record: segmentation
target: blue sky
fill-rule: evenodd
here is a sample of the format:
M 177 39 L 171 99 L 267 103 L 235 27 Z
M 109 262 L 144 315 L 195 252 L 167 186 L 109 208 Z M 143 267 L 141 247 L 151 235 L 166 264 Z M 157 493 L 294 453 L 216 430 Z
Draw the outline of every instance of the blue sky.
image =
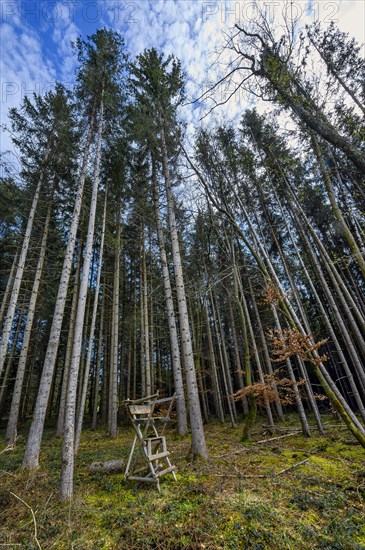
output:
M 85 36 L 104 26 L 120 31 L 125 38 L 128 50 L 134 55 L 149 47 L 155 46 L 167 54 L 174 53 L 181 61 L 187 76 L 187 93 L 190 98 L 196 98 L 204 91 L 208 80 L 212 82 L 219 71 L 214 52 L 222 41 L 223 33 L 237 22 L 250 19 L 253 13 L 252 0 L 231 1 L 183 0 L 93 0 L 62 0 L 58 1 L 30 0 L 0 0 L 1 94 L 1 124 L 7 124 L 7 109 L 20 104 L 25 94 L 42 93 L 53 87 L 56 80 L 71 86 L 74 79 L 75 58 L 70 43 L 79 36 Z M 332 19 L 338 22 L 339 27 L 364 42 L 365 1 L 361 0 L 293 0 L 293 14 L 302 16 L 303 21 L 320 20 L 327 25 Z M 216 118 L 231 118 L 243 109 L 242 98 L 235 99 L 212 114 Z M 259 5 L 266 8 L 272 16 L 280 17 L 285 5 L 283 0 L 258 0 Z M 202 113 L 200 108 L 186 106 L 183 115 L 186 121 L 192 125 L 198 125 Z M 11 148 L 9 136 L 2 132 L 0 147 L 2 151 Z

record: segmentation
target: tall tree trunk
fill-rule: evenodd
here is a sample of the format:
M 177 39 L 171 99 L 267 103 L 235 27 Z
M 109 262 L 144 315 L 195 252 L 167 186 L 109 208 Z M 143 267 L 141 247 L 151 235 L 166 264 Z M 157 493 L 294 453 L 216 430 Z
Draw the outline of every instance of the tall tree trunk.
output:
M 152 167 L 153 193 L 157 232 L 159 246 L 161 267 L 162 271 L 168 323 L 171 351 L 171 355 L 174 383 L 176 395 L 177 423 L 177 430 L 179 435 L 184 436 L 187 432 L 187 417 L 181 365 L 180 357 L 180 353 L 173 300 L 165 246 L 165 241 L 161 222 L 155 170 L 155 163 L 152 159 Z
M 176 224 L 173 193 L 172 193 L 167 150 L 163 125 L 161 123 L 160 130 L 162 150 L 163 171 L 164 175 L 171 240 L 172 247 L 174 271 L 175 275 L 181 337 L 181 343 L 183 354 L 183 362 L 185 371 L 187 386 L 189 409 L 189 416 L 191 428 L 191 448 L 190 453 L 193 458 L 201 457 L 205 460 L 208 456 L 205 439 L 198 390 L 188 315 L 182 266 L 180 249 Z
M 302 431 L 304 435 L 309 437 L 311 435 L 309 426 L 303 405 L 302 401 L 300 397 L 299 390 L 297 385 L 297 381 L 295 377 L 290 358 L 286 358 L 285 362 L 289 375 L 290 379 L 292 383 L 292 388 L 294 392 L 294 397 L 302 427 Z M 280 322 L 275 306 L 271 303 L 271 308 L 273 315 L 276 328 L 282 333 Z
M 343 151 L 344 153 L 362 173 L 365 172 L 365 156 L 363 152 L 351 143 L 348 138 L 340 134 L 325 115 L 308 95 L 297 78 L 297 77 L 290 73 L 284 61 L 280 58 L 278 54 L 268 47 L 265 47 L 262 58 L 262 66 L 261 73 L 273 86 L 277 92 L 282 102 L 293 111 L 304 124 L 335 147 Z
M 302 239 L 303 239 L 310 257 L 328 302 L 334 314 L 337 324 L 341 331 L 341 335 L 346 344 L 347 350 L 352 360 L 353 365 L 361 383 L 363 388 L 365 387 L 365 372 L 359 356 L 355 348 L 350 335 L 339 311 L 336 303 L 324 277 L 319 263 L 304 232 L 302 232 Z M 337 352 L 348 380 L 356 402 L 363 418 L 365 421 L 365 409 L 356 384 L 349 366 L 333 328 L 332 324 L 313 284 L 309 281 L 313 292 Z
M 102 296 L 102 300 L 100 316 L 100 320 L 99 333 L 97 355 L 96 359 L 95 372 L 94 398 L 93 403 L 92 428 L 92 430 L 96 430 L 98 417 L 99 394 L 100 386 L 100 372 L 103 347 L 104 318 L 105 312 L 105 291 L 104 284 L 103 282 Z M 104 282 L 105 280 L 105 274 L 104 276 Z
M 211 192 L 203 176 L 191 160 L 188 154 L 184 151 L 185 156 L 189 164 L 196 174 L 199 180 L 202 184 L 210 201 L 220 212 L 224 214 L 235 232 L 247 247 L 256 261 L 261 272 L 268 283 L 274 284 L 280 290 L 280 305 L 287 317 L 289 323 L 291 327 L 296 328 L 304 335 L 306 335 L 306 331 L 300 322 L 288 298 L 282 290 L 278 277 L 264 249 L 261 245 L 258 239 L 255 239 L 255 248 L 249 241 L 236 220 L 232 212 L 228 209 L 226 204 L 219 201 Z M 327 371 L 317 351 L 308 351 L 311 362 L 311 367 L 322 385 L 327 396 L 340 415 L 351 432 L 365 449 L 365 430 L 337 388 Z M 261 253 L 265 261 L 261 259 Z M 246 217 L 250 226 L 249 219 Z M 266 268 L 265 262 L 269 268 Z
M 262 322 L 257 305 L 257 302 L 253 287 L 249 275 L 248 277 L 248 282 L 252 305 L 258 328 L 262 349 L 264 361 L 263 360 L 264 368 L 266 365 L 266 373 L 272 375 L 273 371 L 270 356 Z M 279 398 L 275 400 L 274 405 L 276 412 L 277 416 L 280 420 L 284 420 L 284 414 L 283 410 L 282 405 Z M 274 386 L 276 389 L 276 385 L 274 382 Z
M 292 208 L 291 212 L 298 228 L 303 226 L 301 219 L 303 220 L 314 243 L 323 261 L 323 265 L 328 274 L 337 294 L 343 308 L 350 323 L 363 354 L 365 354 L 365 341 L 359 329 L 359 326 L 363 332 L 365 329 L 365 318 L 357 306 L 344 282 L 338 272 L 334 264 L 305 213 L 292 187 L 283 173 L 283 177 L 298 212 Z
M 15 276 L 13 284 L 8 308 L 3 328 L 0 346 L 0 378 L 1 376 L 5 360 L 10 336 L 12 328 L 13 320 L 24 272 L 25 266 L 35 215 L 39 200 L 41 189 L 44 181 L 46 164 L 47 164 L 50 150 L 50 144 L 49 142 L 42 165 L 41 172 L 34 195 L 21 248 Z
M 222 323 L 216 297 L 210 288 L 210 297 L 214 321 L 219 354 L 222 367 L 222 372 L 223 382 L 225 390 L 228 408 L 231 419 L 232 426 L 235 427 L 237 422 L 237 414 L 233 394 L 233 389 L 228 357 L 226 347 Z
M 247 324 L 248 332 L 253 350 L 254 355 L 260 381 L 263 385 L 265 382 L 265 378 L 260 358 L 258 351 L 255 337 L 252 325 L 249 311 L 243 288 L 242 287 L 242 283 L 240 278 L 238 278 L 238 283 L 242 305 Z M 264 397 L 264 402 L 269 425 L 271 431 L 273 434 L 276 430 L 272 414 L 271 407 L 270 403 L 266 397 Z M 276 384 L 274 381 L 273 386 L 277 395 L 277 399 L 275 399 L 275 403 L 279 404 L 278 410 L 282 412 L 281 404 L 278 392 L 277 391 Z M 255 302 L 251 282 L 249 282 L 250 290 L 253 300 Z M 270 365 L 269 369 L 269 373 L 273 374 L 271 366 L 271 362 L 269 361 Z M 233 269 L 238 269 L 235 265 Z
M 75 453 L 77 453 L 79 448 L 84 413 L 89 376 L 95 329 L 97 312 L 99 301 L 99 295 L 101 275 L 103 259 L 106 218 L 107 196 L 107 190 L 105 190 L 105 196 L 101 235 L 98 263 L 98 267 L 96 279 L 94 300 L 89 337 L 89 343 L 87 352 L 86 363 L 83 382 L 78 416 L 76 424 L 75 447 Z
M 49 205 L 46 217 L 40 249 L 40 252 L 28 309 L 26 325 L 24 332 L 22 346 L 17 371 L 12 401 L 10 411 L 6 434 L 6 439 L 10 445 L 14 443 L 16 437 L 22 391 L 25 371 L 30 340 L 35 313 L 36 303 L 38 296 L 38 292 L 42 274 L 46 250 L 51 212 L 51 205 Z
M 142 272 L 141 276 L 142 282 L 142 320 L 144 327 L 143 334 L 144 332 L 144 363 L 142 367 L 145 371 L 145 395 L 152 395 L 151 370 L 150 341 L 150 328 L 149 319 L 148 296 L 148 283 L 146 259 L 144 228 L 142 229 L 142 245 L 141 262 Z
M 100 103 L 97 142 L 93 182 L 87 234 L 84 256 L 77 310 L 71 363 L 70 368 L 66 404 L 62 450 L 61 480 L 60 495 L 62 501 L 71 501 L 73 490 L 74 448 L 77 387 L 78 378 L 82 346 L 82 339 L 89 278 L 90 266 L 92 258 L 96 210 L 98 194 L 99 179 L 103 124 L 103 93 Z
M 2 300 L 0 308 L 0 329 L 2 328 L 4 319 L 4 315 L 13 286 L 15 273 L 18 263 L 18 251 L 16 251 L 13 261 L 10 273 L 8 278 L 6 288 Z
M 194 362 L 197 375 L 198 386 L 202 408 L 202 412 L 205 424 L 209 422 L 209 409 L 205 379 L 203 375 L 203 367 L 202 346 L 202 333 L 203 329 L 202 314 L 204 308 L 202 306 L 200 302 L 196 308 L 196 319 L 194 322 L 194 316 L 192 311 L 190 308 L 190 317 L 192 325 L 193 345 L 195 352 Z
M 230 319 L 232 336 L 234 356 L 236 377 L 237 377 L 239 390 L 244 388 L 244 381 L 242 372 L 242 368 L 238 342 L 236 326 L 233 310 L 232 301 L 233 300 L 229 299 L 229 315 Z M 242 399 L 242 403 L 243 411 L 245 415 L 249 412 L 247 397 L 245 395 Z
M 139 275 L 139 299 L 140 321 L 140 368 L 141 390 L 141 395 L 146 397 L 146 380 L 145 357 L 145 329 L 144 314 L 143 291 L 143 278 L 142 255 L 142 249 L 140 256 Z
M 211 374 L 213 390 L 213 400 L 215 409 L 219 422 L 224 423 L 225 420 L 223 406 L 221 393 L 218 375 L 213 342 L 212 335 L 208 306 L 206 304 L 205 308 L 205 312 L 206 326 L 208 341 L 209 353 L 210 358 Z
M 23 320 L 23 317 L 26 309 L 26 305 L 24 301 L 19 312 L 15 332 L 12 340 L 12 344 L 11 348 L 10 353 L 7 360 L 6 367 L 4 371 L 4 375 L 1 381 L 0 390 L 0 420 L 4 412 L 3 411 L 4 403 L 6 398 L 6 394 L 8 387 L 8 380 L 11 373 L 16 351 L 18 340 L 19 335 Z
M 88 129 L 79 184 L 69 233 L 67 247 L 52 321 L 52 325 L 43 368 L 37 399 L 32 422 L 29 433 L 23 461 L 23 467 L 33 470 L 37 468 L 39 463 L 39 456 L 44 424 L 54 371 L 59 343 L 69 280 L 71 272 L 74 251 L 83 195 L 84 185 L 86 177 L 90 146 L 92 141 L 94 122 L 94 111 L 90 119 Z
M 343 88 L 348 94 L 357 106 L 362 112 L 365 116 L 365 107 L 357 97 L 355 93 L 346 83 L 335 68 L 330 60 L 326 58 L 320 46 L 315 41 L 311 32 L 308 32 L 307 35 L 311 43 L 315 48 L 318 53 L 325 64 L 327 69 L 335 78 L 340 84 Z
M 243 339 L 244 355 L 244 366 L 245 386 L 248 387 L 252 386 L 253 381 L 250 357 L 249 348 L 249 337 L 247 327 L 248 322 L 245 314 L 248 313 L 247 308 L 243 306 L 244 295 L 243 293 L 239 294 L 239 275 L 235 261 L 233 258 L 233 273 L 234 293 L 234 297 L 237 308 L 238 308 L 242 335 Z M 248 414 L 246 416 L 242 434 L 242 441 L 248 441 L 251 437 L 251 432 L 257 413 L 257 405 L 255 397 L 252 394 L 248 396 L 249 410 Z
M 336 199 L 330 175 L 325 164 L 320 146 L 314 133 L 312 131 L 311 138 L 312 146 L 319 165 L 320 169 L 325 185 L 327 193 L 334 215 L 339 222 L 344 236 L 357 262 L 362 274 L 364 280 L 365 282 L 365 261 L 357 244 L 355 239 L 350 230 L 343 216 Z
M 61 437 L 63 432 L 65 410 L 69 371 L 71 360 L 72 349 L 76 317 L 80 281 L 81 263 L 83 244 L 80 239 L 77 257 L 77 263 L 72 299 L 69 326 L 64 363 L 60 398 L 59 405 L 58 418 L 56 432 L 56 437 Z
M 112 438 L 117 438 L 117 420 L 118 398 L 118 366 L 119 344 L 119 311 L 120 307 L 119 300 L 120 272 L 120 258 L 121 236 L 121 230 L 120 211 L 118 207 L 117 212 L 117 221 L 116 219 L 117 231 L 115 249 L 114 278 L 113 285 L 112 322 L 112 337 L 110 363 L 109 394 L 108 423 L 108 431 Z

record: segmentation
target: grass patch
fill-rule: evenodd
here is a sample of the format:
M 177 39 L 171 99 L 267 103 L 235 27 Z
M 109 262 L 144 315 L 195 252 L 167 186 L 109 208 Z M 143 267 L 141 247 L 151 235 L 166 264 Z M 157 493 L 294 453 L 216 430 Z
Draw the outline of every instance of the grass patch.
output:
M 25 435 L 21 435 L 14 450 L 0 449 L 0 506 L 0 542 L 10 548 L 38 549 L 34 534 L 34 523 L 31 510 L 10 493 L 15 494 L 32 507 L 36 519 L 38 539 L 42 549 L 102 550 L 107 549 L 209 549 L 213 550 L 260 549 L 358 549 L 365 548 L 365 487 L 364 450 L 353 442 L 345 432 L 331 427 L 324 437 L 307 438 L 297 435 L 261 444 L 256 443 L 270 437 L 257 422 L 250 445 L 240 443 L 241 428 L 215 424 L 205 427 L 210 459 L 206 462 L 190 463 L 186 460 L 190 444 L 189 439 L 175 437 L 173 431 L 167 434 L 172 461 L 177 467 L 177 483 L 169 475 L 162 478 L 160 494 L 154 485 L 124 481 L 123 474 L 92 473 L 89 469 L 91 462 L 127 459 L 133 435 L 128 428 L 121 428 L 117 439 L 112 440 L 102 432 L 84 431 L 76 463 L 74 500 L 70 506 L 58 502 L 61 442 L 53 437 L 53 429 L 46 432 L 42 449 L 40 468 L 32 474 L 20 468 L 26 440 Z M 275 474 L 306 459 L 305 464 L 279 475 Z M 289 417 L 282 429 L 295 425 L 293 418 Z

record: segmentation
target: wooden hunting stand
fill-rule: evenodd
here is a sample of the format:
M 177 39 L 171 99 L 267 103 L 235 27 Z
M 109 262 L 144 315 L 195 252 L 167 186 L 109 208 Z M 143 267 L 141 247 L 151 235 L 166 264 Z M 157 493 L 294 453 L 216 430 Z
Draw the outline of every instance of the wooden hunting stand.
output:
M 155 394 L 138 400 L 127 400 L 122 402 L 126 407 L 127 413 L 132 423 L 135 433 L 134 439 L 128 460 L 124 476 L 125 480 L 129 480 L 144 481 L 156 483 L 160 492 L 160 478 L 166 474 L 171 473 L 176 481 L 175 471 L 176 467 L 171 464 L 164 434 L 167 423 L 170 419 L 170 415 L 175 398 L 175 396 L 158 400 L 158 393 Z M 170 403 L 168 410 L 163 416 L 154 416 L 155 406 L 164 403 Z M 156 423 L 163 422 L 163 426 L 160 434 L 158 433 Z M 142 467 L 139 463 L 142 459 L 145 464 Z

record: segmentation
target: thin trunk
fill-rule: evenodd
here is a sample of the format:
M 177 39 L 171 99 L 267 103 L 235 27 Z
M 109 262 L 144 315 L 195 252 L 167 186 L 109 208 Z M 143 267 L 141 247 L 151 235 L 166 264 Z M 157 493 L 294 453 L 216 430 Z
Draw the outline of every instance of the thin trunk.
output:
M 137 274 L 135 268 L 134 273 L 134 300 L 133 323 L 133 348 L 132 352 L 133 356 L 133 377 L 132 398 L 136 400 L 137 394 Z
M 104 284 L 103 295 L 105 296 L 104 313 L 104 335 L 103 342 L 104 340 L 103 355 L 103 365 L 101 382 L 100 409 L 100 419 L 103 426 L 106 424 L 108 417 L 108 393 L 110 368 L 108 368 L 110 359 L 111 341 L 110 329 L 111 319 L 110 302 L 108 298 L 110 292 L 109 279 L 107 283 L 104 279 Z M 108 264 L 105 269 L 105 274 L 111 269 Z
M 359 356 L 354 346 L 342 317 L 339 311 L 335 300 L 322 273 L 321 267 L 317 258 L 311 248 L 311 246 L 307 239 L 306 235 L 302 232 L 302 238 L 306 246 L 306 248 L 312 260 L 314 269 L 317 274 L 326 297 L 335 317 L 337 324 L 341 331 L 341 335 L 346 344 L 347 349 L 353 363 L 355 370 L 364 389 L 365 386 L 365 372 Z M 332 324 L 314 286 L 310 283 L 311 287 L 323 317 L 326 324 L 342 365 L 347 377 L 356 402 L 363 418 L 365 421 L 365 409 L 356 384 L 347 361 L 343 352 L 341 346 L 333 329 Z
M 160 131 L 162 147 L 162 157 L 167 203 L 172 248 L 174 271 L 175 275 L 181 337 L 181 343 L 183 354 L 183 362 L 185 371 L 187 387 L 189 408 L 189 416 L 191 428 L 191 448 L 190 453 L 193 458 L 200 457 L 204 459 L 208 458 L 208 453 L 205 440 L 199 397 L 190 330 L 187 307 L 180 249 L 176 224 L 174 205 L 174 200 L 171 188 L 170 174 L 168 163 L 168 155 L 165 138 L 164 129 L 161 123 Z
M 349 334 L 341 314 L 325 279 L 321 267 L 317 258 L 312 249 L 311 245 L 302 229 L 300 225 L 297 226 L 301 235 L 307 251 L 312 260 L 313 266 L 332 310 L 336 321 L 340 329 L 351 357 L 360 382 L 364 390 L 364 370 L 360 359 Z M 364 409 L 359 393 L 341 346 L 336 335 L 330 319 L 325 309 L 310 275 L 307 270 L 296 244 L 289 226 L 287 224 L 291 240 L 304 273 L 321 312 L 322 316 L 330 334 L 331 339 L 334 344 L 340 360 L 347 376 L 356 401 L 360 411 Z
M 218 306 L 216 303 L 216 298 L 210 289 L 210 298 L 212 306 L 212 310 L 215 322 L 217 342 L 221 365 L 222 365 L 222 374 L 228 408 L 231 419 L 232 426 L 235 427 L 237 422 L 237 414 L 233 394 L 233 389 L 230 370 L 229 367 L 229 361 L 227 352 L 225 342 L 222 324 Z
M 294 397 L 302 427 L 302 431 L 304 435 L 309 437 L 311 435 L 309 426 L 297 384 L 297 381 L 295 377 L 290 358 L 286 358 L 285 362 L 292 384 L 292 388 L 294 392 Z M 281 326 L 280 322 L 275 306 L 271 303 L 271 308 L 273 315 L 276 328 L 281 332 Z
M 229 303 L 229 311 L 231 327 L 233 346 L 235 366 L 235 372 L 237 377 L 239 390 L 244 388 L 244 380 L 243 378 L 241 361 L 237 336 L 236 326 L 233 311 L 232 302 L 230 298 Z M 247 397 L 245 395 L 242 399 L 242 403 L 243 411 L 245 415 L 249 412 Z
M 213 398 L 215 409 L 219 422 L 224 423 L 225 419 L 220 388 L 215 357 L 215 353 L 213 343 L 211 327 L 210 322 L 209 313 L 207 304 L 205 308 L 206 326 L 208 341 L 209 351 L 211 370 L 212 383 L 213 389 Z
M 315 132 L 335 147 L 343 151 L 344 153 L 362 173 L 365 171 L 365 157 L 363 151 L 352 144 L 350 140 L 345 136 L 340 134 L 325 115 L 308 95 L 303 88 L 299 80 L 290 73 L 283 60 L 271 49 L 266 47 L 262 59 L 261 73 L 275 88 L 281 101 L 292 110 L 307 127 Z
M 144 328 L 144 363 L 143 367 L 145 370 L 145 395 L 152 395 L 151 372 L 150 341 L 149 309 L 148 306 L 148 284 L 146 260 L 145 242 L 144 235 L 144 231 L 143 229 L 142 242 L 142 252 L 141 256 L 142 270 L 142 311 L 143 315 L 142 316 Z
M 234 293 L 234 297 L 237 308 L 238 308 L 243 341 L 244 361 L 244 366 L 245 386 L 248 388 L 252 386 L 253 382 L 249 349 L 249 338 L 247 328 L 247 321 L 244 308 L 241 299 L 244 299 L 244 295 L 241 291 L 241 298 L 239 292 L 239 275 L 235 261 L 233 258 L 233 271 Z M 248 397 L 249 411 L 245 418 L 245 421 L 242 434 L 242 441 L 248 441 L 251 437 L 251 431 L 256 418 L 257 408 L 256 398 L 251 393 Z
M 310 407 L 313 412 L 319 433 L 322 435 L 324 434 L 324 431 L 319 410 L 316 401 L 314 393 L 308 375 L 307 369 L 304 362 L 301 357 L 297 357 L 298 362 L 299 366 L 299 370 L 302 377 L 306 382 L 306 390 L 308 397 Z
M 90 266 L 92 258 L 96 211 L 98 192 L 103 123 L 103 93 L 100 103 L 97 142 L 93 183 L 90 208 L 87 234 L 78 302 L 77 310 L 71 363 L 70 368 L 66 404 L 62 450 L 61 480 L 60 495 L 61 500 L 66 501 L 71 501 L 73 490 L 74 449 L 76 404 L 78 376 L 79 372 L 82 344 L 82 339 L 89 278 Z
M 234 231 L 244 243 L 250 251 L 253 257 L 256 261 L 261 272 L 268 283 L 274 283 L 280 291 L 281 296 L 279 302 L 281 307 L 287 316 L 290 326 L 295 327 L 305 336 L 306 332 L 299 320 L 287 297 L 283 292 L 277 276 L 271 264 L 270 260 L 266 257 L 265 252 L 259 242 L 257 242 L 258 250 L 253 247 L 236 221 L 232 212 L 228 210 L 226 205 L 220 202 L 214 197 L 200 171 L 195 167 L 186 151 L 183 149 L 189 164 L 196 174 L 203 186 L 209 199 L 218 210 L 226 216 Z M 355 438 L 365 447 L 365 429 L 358 420 L 356 416 L 346 402 L 329 375 L 317 351 L 308 351 L 312 369 L 321 383 L 326 394 Z M 269 268 L 269 272 L 260 256 L 260 252 L 263 254 Z
M 143 273 L 142 260 L 142 251 L 140 255 L 139 270 L 139 301 L 140 323 L 140 367 L 141 389 L 141 395 L 144 396 L 146 395 L 146 382 L 145 359 L 145 325 L 144 318 L 143 295 L 143 278 L 142 271 Z
M 61 437 L 63 432 L 65 410 L 69 371 L 70 366 L 75 325 L 79 290 L 81 266 L 82 249 L 83 245 L 81 239 L 79 245 L 77 261 L 77 265 L 73 290 L 69 326 L 63 372 L 58 417 L 56 432 L 56 437 Z
M 77 388 L 76 409 L 76 418 L 78 418 L 80 410 L 82 392 L 83 388 L 83 384 L 84 376 L 86 365 L 85 359 L 87 355 L 87 350 L 89 347 L 88 334 L 89 336 L 89 330 L 90 312 L 92 296 L 91 289 L 87 294 L 87 298 L 84 317 L 83 336 L 82 334 L 81 343 L 82 346 L 81 351 Z M 94 278 L 94 271 L 96 252 L 96 248 L 94 245 L 93 255 L 91 261 L 90 271 L 89 275 L 90 287 Z
M 193 342 L 195 353 L 194 362 L 197 375 L 197 379 L 203 416 L 205 423 L 209 422 L 209 408 L 205 380 L 203 377 L 203 369 L 202 346 L 202 335 L 203 325 L 201 317 L 202 317 L 202 308 L 200 304 L 197 308 L 197 318 L 195 323 L 192 311 L 190 317 L 192 325 Z
M 254 356 L 258 371 L 259 379 L 262 384 L 265 384 L 265 378 L 261 363 L 260 357 L 258 351 L 256 341 L 246 300 L 242 286 L 241 280 L 238 278 L 238 284 L 240 292 L 241 300 L 246 320 L 251 343 L 251 347 L 253 348 Z M 276 430 L 272 414 L 271 407 L 270 403 L 266 397 L 264 397 L 264 402 L 269 425 L 271 431 L 273 434 Z M 276 383 L 274 383 L 273 386 L 277 394 L 277 398 L 274 402 L 280 404 L 278 410 L 282 411 L 281 403 L 277 392 Z M 271 374 L 273 374 L 271 369 Z M 270 365 L 271 368 L 271 362 Z
M 353 255 L 357 262 L 362 274 L 364 280 L 365 282 L 365 261 L 357 244 L 355 239 L 346 222 L 338 205 L 335 195 L 330 175 L 325 164 L 320 146 L 314 133 L 312 131 L 311 138 L 312 146 L 320 168 L 332 209 L 334 215 L 339 222 L 341 229 L 349 247 L 353 254 Z
M 335 68 L 333 66 L 332 62 L 326 58 L 320 46 L 316 42 L 313 38 L 312 34 L 308 31 L 307 35 L 312 45 L 313 45 L 325 64 L 327 69 L 330 74 L 332 74 L 348 94 L 354 102 L 360 109 L 365 116 L 365 108 L 361 101 L 356 97 L 355 93 L 346 83 Z
M 131 386 L 132 364 L 132 335 L 133 337 L 132 329 L 131 325 L 129 325 L 128 330 L 128 341 L 127 362 L 126 384 L 126 394 L 125 398 L 128 399 L 132 398 L 131 397 Z
M 155 392 L 156 385 L 155 374 L 155 348 L 154 344 L 155 342 L 155 338 L 154 313 L 154 302 L 153 287 L 154 283 L 153 278 L 153 268 L 152 261 L 150 261 L 149 280 L 150 278 L 150 305 L 149 309 L 150 323 L 149 329 L 150 339 L 150 361 L 151 383 L 151 395 Z M 150 242 L 149 244 L 150 258 L 152 258 L 152 253 L 151 232 L 150 235 Z
M 161 222 L 157 188 L 156 183 L 155 164 L 153 160 L 153 171 L 152 175 L 153 181 L 153 188 L 154 204 L 161 265 L 163 280 L 166 305 L 169 334 L 170 339 L 171 355 L 174 383 L 176 395 L 177 423 L 177 430 L 179 435 L 184 436 L 187 432 L 187 416 L 180 356 L 180 352 L 172 293 L 170 278 L 168 267 L 163 230 Z
M 250 277 L 249 275 L 247 279 L 248 281 L 249 289 L 254 312 L 258 328 L 262 349 L 264 360 L 264 366 L 266 366 L 266 372 L 271 375 L 273 374 L 273 370 L 269 352 L 265 335 L 261 319 L 257 305 L 256 296 L 255 296 Z M 280 420 L 284 420 L 284 414 L 282 406 L 280 399 L 276 399 L 274 403 L 275 408 L 277 416 Z M 275 382 L 274 385 L 276 387 Z
M 305 213 L 298 200 L 290 184 L 286 179 L 284 175 L 288 188 L 302 219 L 303 219 L 311 237 L 313 240 L 323 261 L 323 264 L 329 276 L 348 319 L 363 354 L 365 354 L 365 341 L 359 329 L 359 326 L 363 332 L 365 329 L 365 319 L 362 313 L 358 308 L 344 282 L 340 276 L 335 266 Z M 302 227 L 301 221 L 297 212 L 292 211 L 293 216 L 297 226 Z M 355 317 L 358 322 L 356 324 Z
M 33 199 L 29 215 L 20 253 L 15 276 L 12 288 L 9 304 L 3 328 L 0 346 L 0 378 L 1 376 L 6 356 L 13 323 L 13 320 L 17 304 L 25 266 L 35 215 L 39 200 L 41 190 L 45 175 L 45 166 L 48 160 L 50 149 L 49 144 L 42 164 L 41 173 L 37 185 Z
M 120 271 L 120 258 L 121 236 L 121 231 L 120 212 L 118 208 L 116 221 L 117 229 L 115 252 L 114 274 L 113 289 L 112 318 L 112 336 L 110 362 L 109 393 L 108 424 L 108 432 L 112 438 L 117 438 L 117 423 L 118 401 L 118 366 L 119 344 L 119 310 L 120 306 L 119 301 Z
M 39 456 L 44 424 L 57 356 L 68 287 L 72 266 L 76 237 L 80 214 L 89 156 L 89 152 L 93 134 L 94 118 L 94 111 L 89 122 L 88 133 L 84 153 L 79 185 L 76 197 L 67 246 L 52 322 L 51 330 L 42 372 L 36 404 L 25 451 L 23 462 L 23 467 L 33 470 L 37 468 L 39 463 Z
M 101 363 L 103 351 L 103 334 L 104 326 L 105 304 L 105 288 L 103 288 L 102 295 L 102 302 L 100 316 L 100 322 L 97 355 L 95 369 L 95 377 L 94 394 L 93 409 L 92 426 L 92 430 L 96 430 L 97 425 L 98 413 L 99 398 L 100 382 L 100 373 Z
M 16 350 L 19 335 L 22 323 L 25 310 L 26 308 L 24 301 L 19 314 L 19 315 L 14 336 L 12 340 L 12 346 L 9 354 L 7 360 L 6 366 L 3 377 L 1 381 L 0 392 L 0 419 L 1 419 L 3 411 L 4 404 L 6 399 L 6 394 L 8 387 L 8 381 L 12 368 Z
M 21 397 L 29 347 L 35 312 L 36 305 L 41 278 L 44 264 L 51 212 L 51 204 L 48 208 L 40 249 L 40 252 L 28 309 L 26 325 L 24 332 L 22 346 L 17 371 L 12 401 L 10 411 L 6 434 L 6 439 L 11 445 L 15 441 L 20 408 Z
M 89 338 L 89 344 L 87 354 L 86 363 L 82 388 L 78 418 L 76 424 L 75 447 L 75 452 L 77 454 L 79 447 L 83 420 L 89 376 L 95 329 L 97 312 L 99 301 L 99 295 L 101 275 L 103 259 L 106 218 L 107 196 L 107 191 L 106 189 L 105 194 L 104 208 L 102 221 L 102 225 L 97 274 L 95 287 L 95 291 L 92 315 Z
M 17 267 L 18 261 L 18 251 L 16 251 L 13 261 L 10 273 L 8 278 L 6 288 L 2 300 L 0 308 L 0 330 L 3 326 L 4 316 L 5 310 L 8 304 L 9 297 L 13 288 L 15 271 Z
M 305 311 L 301 302 L 300 297 L 287 263 L 284 252 L 277 238 L 274 228 L 271 229 L 283 263 L 286 274 L 288 278 L 293 295 L 301 315 L 304 326 L 308 334 L 311 332 L 310 325 Z M 321 434 L 323 434 L 323 429 L 318 408 L 304 363 L 300 357 L 298 357 L 299 367 L 302 378 L 305 380 L 305 387 L 309 402 L 315 417 L 318 428 Z M 287 229 L 298 258 L 307 277 L 309 283 L 312 287 L 313 285 L 293 238 L 291 230 L 284 216 L 283 217 Z M 318 294 L 315 292 L 317 298 L 319 299 Z M 281 205 L 279 203 L 279 205 L 283 214 Z M 330 324 L 330 328 L 332 331 L 332 327 Z

